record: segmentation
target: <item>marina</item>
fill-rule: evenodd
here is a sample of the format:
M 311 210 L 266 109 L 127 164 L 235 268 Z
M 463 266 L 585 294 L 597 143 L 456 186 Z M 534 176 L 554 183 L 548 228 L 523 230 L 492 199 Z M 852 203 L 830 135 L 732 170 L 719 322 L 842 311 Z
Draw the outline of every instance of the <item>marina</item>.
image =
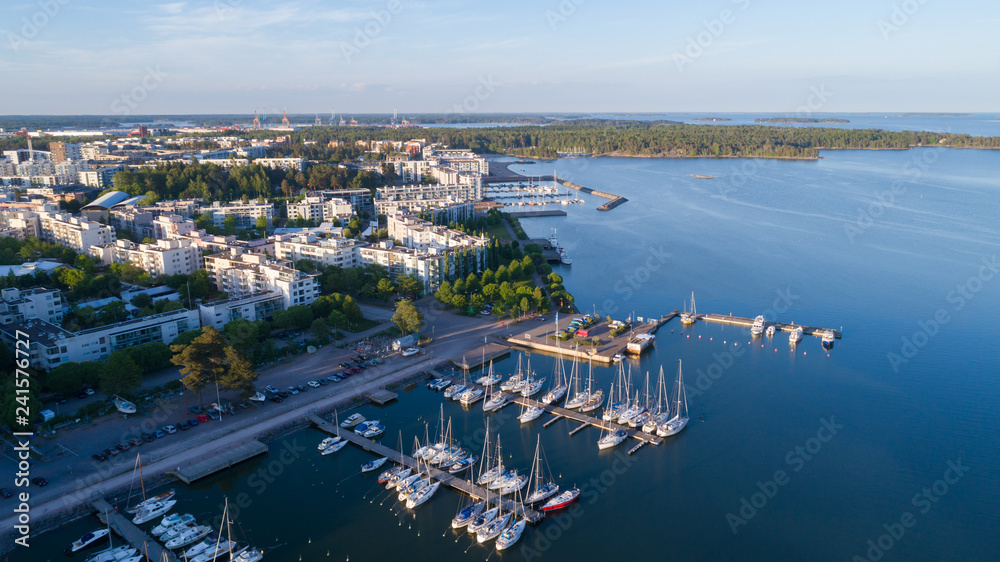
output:
M 97 514 L 98 518 L 115 533 L 138 550 L 141 555 L 150 560 L 172 562 L 178 562 L 178 558 L 173 553 L 136 526 L 126 517 L 115 508 L 111 506 L 103 496 L 96 496 L 89 502 Z
M 268 446 L 258 440 L 253 439 L 211 457 L 182 467 L 169 473 L 188 485 L 193 482 L 229 468 L 237 464 L 257 456 L 267 454 Z
M 774 326 L 776 330 L 784 332 L 794 332 L 798 329 L 801 329 L 803 334 L 820 337 L 824 336 L 828 332 L 833 332 L 835 339 L 842 339 L 842 331 L 831 329 L 814 327 L 791 323 L 772 322 L 764 321 L 765 328 Z M 752 327 L 754 323 L 755 319 L 715 314 L 705 314 L 703 315 L 696 315 L 696 319 L 713 322 L 748 327 Z
M 371 440 L 365 439 L 351 431 L 340 432 L 336 426 L 314 413 L 307 417 L 319 429 L 331 435 L 337 435 L 364 450 L 414 470 L 419 471 L 417 460 L 407 455 L 402 455 L 397 451 Z M 427 472 L 433 479 L 442 484 L 480 500 L 487 498 L 492 503 L 496 503 L 497 499 L 491 499 L 497 494 L 488 494 L 487 490 L 477 486 L 470 482 L 447 472 L 431 467 L 426 467 Z M 543 513 L 527 508 L 522 503 L 503 498 L 498 505 L 504 510 L 513 512 L 530 523 L 536 523 L 544 518 Z

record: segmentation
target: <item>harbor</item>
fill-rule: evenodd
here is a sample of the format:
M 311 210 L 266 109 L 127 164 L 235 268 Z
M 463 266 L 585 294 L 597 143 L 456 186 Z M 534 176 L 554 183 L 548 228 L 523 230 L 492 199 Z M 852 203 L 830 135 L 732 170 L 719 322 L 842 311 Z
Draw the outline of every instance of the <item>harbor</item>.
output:
M 842 334 L 840 330 L 821 328 L 792 323 L 772 322 L 764 320 L 764 328 L 774 326 L 776 331 L 791 332 L 801 328 L 803 335 L 807 335 L 820 337 L 831 331 L 836 339 L 842 339 Z M 699 314 L 694 317 L 703 321 L 720 323 L 745 327 L 749 327 L 753 326 L 755 319 L 734 316 L 730 315 L 708 314 Z
M 533 524 L 541 521 L 544 517 L 543 513 L 525 507 L 522 503 L 507 499 L 500 499 L 498 504 L 496 498 L 497 494 L 492 494 L 468 481 L 444 471 L 431 467 L 426 467 L 427 473 L 435 480 L 453 489 L 466 494 L 478 500 L 487 499 L 490 503 L 499 505 L 503 510 L 509 511 L 513 510 L 516 515 Z M 344 430 L 325 420 L 314 412 L 307 417 L 317 428 L 333 436 L 339 436 L 343 439 L 366 451 L 382 457 L 387 457 L 391 462 L 408 467 L 417 472 L 422 470 L 416 459 L 385 446 L 373 440 L 367 439 L 350 430 Z
M 649 318 L 637 317 L 631 329 L 612 337 L 611 328 L 607 323 L 599 322 L 585 331 L 585 336 L 577 332 L 578 341 L 559 342 L 554 333 L 566 331 L 574 317 L 570 315 L 563 316 L 557 324 L 547 322 L 522 333 L 508 337 L 506 341 L 512 345 L 553 354 L 606 364 L 610 364 L 626 352 L 627 345 L 635 334 L 654 334 L 662 325 L 678 315 L 678 311 L 673 311 L 660 318 Z
M 133 546 L 147 560 L 154 560 L 158 562 L 178 562 L 178 558 L 173 553 L 140 529 L 115 508 L 111 506 L 103 496 L 96 496 L 88 502 L 94 509 L 98 517 L 108 528 Z
M 168 473 L 186 484 L 190 484 L 193 482 L 229 468 L 237 464 L 260 455 L 267 454 L 268 446 L 254 438 L 234 447 L 205 459 L 180 467 Z

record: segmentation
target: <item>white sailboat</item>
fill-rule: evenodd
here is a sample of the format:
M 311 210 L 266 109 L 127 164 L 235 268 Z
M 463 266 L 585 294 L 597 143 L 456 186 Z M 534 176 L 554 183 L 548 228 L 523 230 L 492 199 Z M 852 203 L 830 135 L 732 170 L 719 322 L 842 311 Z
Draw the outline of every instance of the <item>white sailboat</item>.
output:
M 601 418 L 605 421 L 616 421 L 624 413 L 628 406 L 627 396 L 624 400 L 622 398 L 624 381 L 625 377 L 624 364 L 619 362 L 615 379 L 612 383 L 608 397 L 608 405 L 604 410 Z
M 567 394 L 567 400 L 563 406 L 567 409 L 576 409 L 582 407 L 589 397 L 589 392 L 585 391 L 581 392 L 579 388 L 580 383 L 579 378 L 579 364 L 575 356 L 570 375 L 569 390 Z
M 657 428 L 657 435 L 663 437 L 674 435 L 684 429 L 689 421 L 685 389 L 683 385 L 681 365 L 681 361 L 679 360 L 678 374 L 676 384 L 676 391 L 675 406 L 673 410 L 673 416 Z
M 602 450 L 616 446 L 624 441 L 628 435 L 624 429 L 618 429 L 620 430 L 611 431 L 600 438 L 598 442 L 599 450 Z
M 545 478 L 542 468 L 541 459 L 540 434 L 536 442 L 536 450 L 530 475 L 532 482 L 532 488 L 524 501 L 525 504 L 533 504 L 543 501 L 559 492 L 559 486 L 553 482 L 545 482 Z
M 562 357 L 560 353 L 554 364 L 551 387 L 542 397 L 540 401 L 546 405 L 550 405 L 558 401 L 566 394 L 568 387 L 565 381 L 565 375 Z
M 696 315 L 695 300 L 693 291 L 692 290 L 691 299 L 691 312 L 687 311 L 685 302 L 685 311 L 680 315 L 680 319 L 683 325 L 691 325 L 695 323 L 696 319 Z
M 658 378 L 657 387 L 657 400 L 655 410 L 652 411 L 642 426 L 642 431 L 649 434 L 654 434 L 658 426 L 669 420 L 669 406 L 664 410 L 664 402 L 667 394 L 663 370 L 661 365 Z
M 522 411 L 518 418 L 521 424 L 529 423 L 539 417 L 544 413 L 544 409 L 536 404 L 525 408 L 522 406 Z

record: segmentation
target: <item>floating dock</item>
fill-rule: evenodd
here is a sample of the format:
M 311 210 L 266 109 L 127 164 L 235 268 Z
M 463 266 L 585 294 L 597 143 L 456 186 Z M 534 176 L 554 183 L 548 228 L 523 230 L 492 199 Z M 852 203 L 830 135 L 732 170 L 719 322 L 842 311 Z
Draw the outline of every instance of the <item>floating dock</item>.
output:
M 842 333 L 837 330 L 807 326 L 796 324 L 776 322 L 769 322 L 765 321 L 765 329 L 773 325 L 778 331 L 791 332 L 798 328 L 802 329 L 804 335 L 808 335 L 821 337 L 827 332 L 833 332 L 836 339 L 842 339 Z M 713 322 L 748 327 L 753 325 L 755 319 L 715 314 L 706 314 L 702 315 L 696 315 L 696 319 Z
M 320 429 L 331 435 L 337 435 L 355 445 L 376 455 L 389 458 L 393 462 L 404 465 L 418 471 L 423 470 L 417 467 L 417 461 L 408 455 L 402 455 L 397 451 L 372 440 L 367 439 L 348 429 L 342 431 L 332 423 L 325 420 L 317 414 L 311 414 L 307 417 Z M 468 481 L 442 470 L 431 467 L 427 467 L 430 476 L 442 484 L 465 493 L 477 499 L 483 499 L 491 495 L 490 503 L 497 504 L 496 493 L 490 493 Z M 531 509 L 509 499 L 501 499 L 501 506 L 505 511 L 515 510 L 516 514 L 530 523 L 536 523 L 544 517 L 543 513 Z
M 370 400 L 380 406 L 397 399 L 398 395 L 396 392 L 390 391 L 384 388 L 378 390 L 367 395 Z
M 255 439 L 243 443 L 238 446 L 212 456 L 206 459 L 169 472 L 186 484 L 190 484 L 195 481 L 231 467 L 234 465 L 259 455 L 267 453 L 268 446 Z
M 138 554 L 142 555 L 144 560 L 149 560 L 173 562 L 178 562 L 177 558 L 173 553 L 136 526 L 131 520 L 111 506 L 104 497 L 99 496 L 94 498 L 89 502 L 96 512 L 100 520 L 123 539 L 129 543 L 138 550 Z

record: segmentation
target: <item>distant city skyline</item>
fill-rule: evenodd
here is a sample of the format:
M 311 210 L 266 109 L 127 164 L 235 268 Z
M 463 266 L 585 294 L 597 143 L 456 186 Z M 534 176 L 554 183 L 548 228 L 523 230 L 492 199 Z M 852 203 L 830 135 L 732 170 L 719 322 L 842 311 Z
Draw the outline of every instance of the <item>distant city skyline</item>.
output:
M 0 93 L 0 114 L 252 114 L 254 109 L 295 114 L 388 114 L 396 107 L 402 115 L 424 113 L 781 112 L 996 112 L 995 92 L 1000 84 L 1000 60 L 987 54 L 1000 52 L 1000 7 L 985 2 L 939 3 L 917 0 L 810 4 L 753 0 L 729 0 L 671 5 L 646 1 L 623 5 L 584 0 L 490 3 L 392 0 L 328 4 L 317 0 L 270 3 L 254 0 L 216 0 L 209 2 L 159 2 L 146 5 L 116 1 L 91 4 L 67 0 L 41 0 L 8 6 L 0 32 L 0 67 L 6 87 Z

